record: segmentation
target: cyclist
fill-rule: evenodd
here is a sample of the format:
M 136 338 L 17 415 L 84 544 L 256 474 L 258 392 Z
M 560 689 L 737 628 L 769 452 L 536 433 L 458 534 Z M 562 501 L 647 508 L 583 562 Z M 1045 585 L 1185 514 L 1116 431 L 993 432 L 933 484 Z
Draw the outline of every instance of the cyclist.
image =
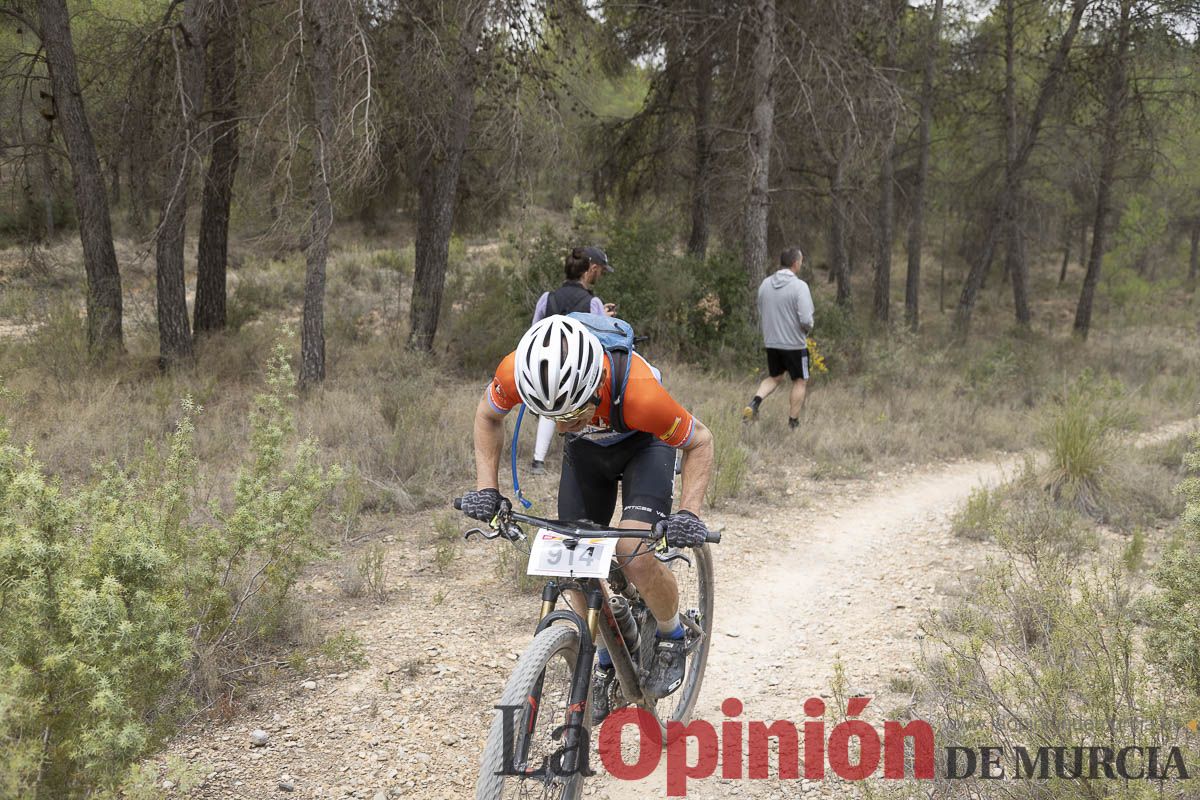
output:
M 474 425 L 477 489 L 463 495 L 461 508 L 469 517 L 488 522 L 511 504 L 498 491 L 498 472 L 504 438 L 503 417 L 520 402 L 533 413 L 554 419 L 559 432 L 567 434 L 558 497 L 558 517 L 566 520 L 587 519 L 603 525 L 611 523 L 619 483 L 622 494 L 621 528 L 646 530 L 662 524 L 669 546 L 701 546 L 708 531 L 697 516 L 712 473 L 714 448 L 711 432 L 670 396 L 656 378 L 648 361 L 631 353 L 630 374 L 621 399 L 627 432 L 615 432 L 610 425 L 613 380 L 611 358 L 588 328 L 573 318 L 555 315 L 541 320 L 525 333 L 514 352 L 503 359 L 477 407 Z M 623 569 L 656 619 L 658 635 L 646 689 L 660 698 L 680 687 L 685 671 L 684 628 L 679 617 L 677 585 L 673 573 L 654 557 L 626 558 Z M 602 650 L 593 680 L 593 720 L 599 722 L 608 712 L 608 689 L 613 679 L 612 659 Z M 671 512 L 675 447 L 688 453 L 683 465 L 680 509 Z M 619 539 L 617 555 L 631 556 L 641 540 Z
M 594 293 L 593 288 L 602 275 L 614 272 L 604 251 L 598 247 L 573 247 L 564 260 L 564 282 L 556 290 L 544 292 L 538 299 L 531 324 L 553 314 L 567 314 L 575 311 L 615 316 L 615 304 L 602 302 Z M 555 428 L 553 421 L 543 416 L 539 421 L 531 470 L 534 475 L 543 475 L 545 459 L 550 447 Z

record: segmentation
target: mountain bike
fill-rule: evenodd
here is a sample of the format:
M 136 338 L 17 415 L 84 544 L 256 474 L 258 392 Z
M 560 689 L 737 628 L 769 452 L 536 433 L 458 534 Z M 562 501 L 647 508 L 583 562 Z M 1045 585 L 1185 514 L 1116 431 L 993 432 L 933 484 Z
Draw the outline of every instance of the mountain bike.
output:
M 593 773 L 590 757 L 592 671 L 599 643 L 609 650 L 616 678 L 608 687 L 610 710 L 633 705 L 648 713 L 640 717 L 657 725 L 659 740 L 667 742 L 667 722 L 687 723 L 698 698 L 711 640 L 714 591 L 712 557 L 707 545 L 685 551 L 666 547 L 661 532 L 603 527 L 586 521 L 549 520 L 505 510 L 487 528 L 468 529 L 463 537 L 501 538 L 529 552 L 528 574 L 552 577 L 542 589 L 540 618 L 532 641 L 520 658 L 502 693 L 482 756 L 476 794 L 477 800 L 520 798 L 572 800 L 581 796 L 584 780 Z M 669 696 L 656 698 L 644 689 L 654 651 L 657 623 L 634 586 L 626 580 L 621 565 L 636 557 L 655 557 L 672 569 L 678 583 L 680 618 L 685 628 L 686 670 L 682 684 Z M 643 540 L 631 555 L 615 556 L 616 541 L 623 537 Z M 522 524 L 537 528 L 531 539 L 525 535 Z M 720 532 L 709 532 L 708 542 L 719 543 Z

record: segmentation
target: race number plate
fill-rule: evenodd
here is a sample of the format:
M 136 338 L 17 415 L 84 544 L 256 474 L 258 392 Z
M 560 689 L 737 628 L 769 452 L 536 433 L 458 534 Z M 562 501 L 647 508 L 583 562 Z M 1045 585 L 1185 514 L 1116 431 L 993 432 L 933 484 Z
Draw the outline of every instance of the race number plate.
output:
M 527 575 L 556 576 L 583 578 L 608 578 L 611 559 L 615 551 L 617 540 L 609 538 L 596 538 L 580 539 L 573 550 L 566 548 L 563 543 L 567 537 L 544 529 L 539 529 L 532 544 L 527 571 Z

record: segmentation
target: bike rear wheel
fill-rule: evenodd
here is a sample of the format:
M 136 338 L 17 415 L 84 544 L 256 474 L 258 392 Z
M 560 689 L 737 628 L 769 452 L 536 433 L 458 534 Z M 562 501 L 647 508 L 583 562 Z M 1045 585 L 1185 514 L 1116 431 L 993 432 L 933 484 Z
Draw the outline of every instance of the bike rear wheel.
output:
M 476 800 L 576 800 L 581 794 L 584 777 L 578 774 L 561 777 L 541 777 L 507 774 L 516 771 L 535 770 L 545 765 L 552 754 L 562 747 L 562 739 L 553 739 L 552 732 L 564 724 L 580 644 L 578 631 L 568 625 L 552 625 L 539 633 L 525 650 L 508 681 L 498 705 L 520 709 L 507 715 L 498 710 L 490 730 L 481 761 L 476 796 Z M 526 753 L 525 759 L 516 758 L 516 764 L 506 764 L 506 759 L 512 754 Z M 584 726 L 589 724 L 591 710 L 585 709 Z M 531 731 L 529 721 L 535 713 L 536 723 Z M 506 738 L 512 753 L 506 754 Z

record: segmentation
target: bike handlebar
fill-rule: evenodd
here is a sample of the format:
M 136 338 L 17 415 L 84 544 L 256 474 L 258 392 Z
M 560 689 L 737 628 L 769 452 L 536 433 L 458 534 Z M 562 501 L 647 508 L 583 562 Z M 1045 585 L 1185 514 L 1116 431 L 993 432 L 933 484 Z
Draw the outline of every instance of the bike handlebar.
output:
M 648 530 L 609 528 L 586 521 L 572 521 L 552 520 L 528 515 L 510 510 L 502 522 L 512 522 L 532 525 L 575 538 L 633 538 L 647 540 L 662 539 L 662 534 L 657 531 L 657 527 Z M 707 543 L 718 544 L 721 540 L 721 532 L 708 530 L 705 539 Z M 453 499 L 453 507 L 461 512 L 461 496 Z

